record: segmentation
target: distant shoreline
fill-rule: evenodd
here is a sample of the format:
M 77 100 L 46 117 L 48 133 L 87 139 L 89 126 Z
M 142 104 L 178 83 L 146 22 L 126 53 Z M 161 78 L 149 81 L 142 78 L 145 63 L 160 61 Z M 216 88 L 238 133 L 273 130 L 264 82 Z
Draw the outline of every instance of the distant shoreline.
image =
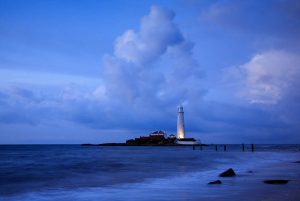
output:
M 176 146 L 200 146 L 198 147 L 203 146 L 208 146 L 210 145 L 202 144 L 191 145 L 175 144 L 134 144 L 118 143 L 104 143 L 100 144 L 81 144 L 81 146 L 173 146 L 171 147 Z

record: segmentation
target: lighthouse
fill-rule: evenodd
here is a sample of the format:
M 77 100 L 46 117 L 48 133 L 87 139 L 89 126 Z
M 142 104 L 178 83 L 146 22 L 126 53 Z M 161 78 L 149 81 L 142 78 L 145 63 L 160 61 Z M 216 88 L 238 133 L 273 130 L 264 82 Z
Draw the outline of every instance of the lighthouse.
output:
M 181 106 L 178 107 L 177 123 L 177 138 L 180 139 L 184 139 L 185 137 L 184 121 L 184 114 L 183 107 Z

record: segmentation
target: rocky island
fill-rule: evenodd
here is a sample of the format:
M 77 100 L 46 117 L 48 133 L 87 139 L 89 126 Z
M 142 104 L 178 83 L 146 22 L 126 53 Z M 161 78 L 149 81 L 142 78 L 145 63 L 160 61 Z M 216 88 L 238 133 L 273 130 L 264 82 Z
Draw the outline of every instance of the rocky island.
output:
M 81 144 L 84 146 L 172 146 L 201 145 L 201 143 L 193 138 L 189 138 L 179 139 L 173 134 L 169 135 L 165 132 L 161 130 L 159 130 L 151 133 L 147 136 L 140 136 L 139 138 L 129 139 L 124 143 L 113 143 L 93 144 Z

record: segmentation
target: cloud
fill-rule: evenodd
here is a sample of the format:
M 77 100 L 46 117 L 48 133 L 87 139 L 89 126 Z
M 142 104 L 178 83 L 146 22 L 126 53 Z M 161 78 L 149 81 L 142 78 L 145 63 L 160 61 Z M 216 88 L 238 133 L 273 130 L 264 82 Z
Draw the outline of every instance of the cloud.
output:
M 299 64 L 300 60 L 300 56 L 296 54 L 282 50 L 272 50 L 258 54 L 257 54 L 248 62 L 242 65 L 238 70 L 243 79 L 243 87 L 239 93 L 251 103 L 272 104 L 276 104 L 281 101 L 285 101 L 293 96 L 297 95 L 296 91 L 300 86 L 300 81 L 297 80 L 300 75 L 300 68 Z
M 242 105 L 248 110 L 243 109 L 241 113 L 233 116 L 236 117 L 244 117 L 246 110 L 251 111 L 252 115 L 246 119 L 243 129 L 246 133 L 250 128 L 255 136 L 259 132 L 262 138 L 270 137 L 284 143 L 289 141 L 285 138 L 289 137 L 294 140 L 299 140 L 298 134 L 300 129 L 298 121 L 300 117 L 300 97 L 299 92 L 300 83 L 299 79 L 300 73 L 300 56 L 292 52 L 285 50 L 278 50 L 276 49 L 255 54 L 249 61 L 237 67 L 231 67 L 225 72 L 226 82 L 230 83 L 222 89 L 228 93 L 235 94 L 235 106 Z M 241 122 L 237 119 L 233 121 L 240 125 Z M 225 122 L 231 122 L 230 118 L 226 118 Z M 231 114 L 226 112 L 226 115 Z
M 199 98 L 203 95 L 203 89 L 199 88 L 199 84 L 203 75 L 203 73 L 198 63 L 193 57 L 193 52 L 194 44 L 185 39 L 181 31 L 174 22 L 175 15 L 172 11 L 156 6 L 152 6 L 149 14 L 142 18 L 139 31 L 128 30 L 116 39 L 114 55 L 105 55 L 103 58 L 105 84 L 107 93 L 111 100 L 120 100 L 119 102 L 127 103 L 129 107 L 133 106 L 137 108 L 142 107 L 155 107 L 162 103 L 175 106 L 182 102 L 188 101 L 196 96 Z M 194 85 L 198 87 L 189 87 Z
M 255 46 L 261 48 L 291 48 L 300 52 L 299 46 L 300 26 L 300 6 L 299 1 L 295 0 L 280 1 L 276 0 L 264 1 L 257 1 L 253 0 L 247 1 L 242 1 L 234 0 L 232 1 L 218 1 L 201 10 L 200 15 L 200 21 L 223 32 L 227 32 L 234 33 L 235 37 L 245 37 L 253 41 Z
M 2 108 L 0 111 L 0 123 L 10 123 L 8 124 L 16 123 L 36 125 L 39 124 L 46 124 L 50 121 L 68 120 L 70 115 L 73 116 L 69 113 L 71 107 L 80 108 L 81 102 L 95 102 L 100 98 L 94 94 L 94 91 L 87 91 L 73 84 L 66 86 L 65 89 L 57 89 L 50 86 L 42 87 L 41 86 L 37 87 L 31 84 L 24 84 L 18 84 L 8 85 L 0 88 L 0 107 Z
M 171 11 L 162 8 L 157 6 L 152 6 L 149 14 L 143 17 L 141 21 L 140 30 L 137 32 L 130 30 L 125 31 L 125 33 L 116 39 L 115 50 L 115 56 L 128 62 L 131 62 L 143 65 L 144 64 L 158 59 L 161 55 L 165 53 L 168 47 L 174 45 L 178 44 L 184 40 L 182 34 L 173 21 L 175 14 Z

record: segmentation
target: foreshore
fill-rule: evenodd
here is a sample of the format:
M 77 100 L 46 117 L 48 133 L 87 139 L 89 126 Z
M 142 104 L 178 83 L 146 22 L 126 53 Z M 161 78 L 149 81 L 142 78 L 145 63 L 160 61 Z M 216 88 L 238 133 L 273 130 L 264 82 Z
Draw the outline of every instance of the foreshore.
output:
M 266 201 L 281 201 L 285 200 L 290 201 L 300 201 L 300 164 L 298 160 L 281 159 L 280 161 L 273 163 L 268 163 L 255 167 L 249 171 L 239 175 L 233 180 L 228 179 L 224 181 L 228 181 L 233 189 L 237 191 L 237 198 L 235 199 L 230 196 L 227 198 L 225 195 L 224 200 L 238 200 L 251 201 L 255 200 Z M 265 183 L 269 180 L 280 180 L 287 181 L 287 183 L 273 183 L 275 184 Z M 240 184 L 240 188 L 235 187 Z M 300 154 L 297 155 L 300 157 Z
M 246 146 L 245 152 L 242 152 L 241 145 L 228 145 L 228 149 L 224 152 L 224 145 L 218 145 L 220 149 L 216 150 L 214 145 L 193 150 L 192 147 L 164 146 L 137 146 L 133 147 L 125 146 L 84 147 L 77 145 L 61 145 L 21 146 L 2 146 L 2 153 L 7 154 L 10 159 L 2 159 L 2 163 L 5 168 L 1 171 L 0 194 L 1 200 L 6 201 L 59 200 L 63 201 L 72 200 L 84 200 L 88 201 L 105 200 L 120 201 L 125 200 L 138 201 L 142 198 L 146 201 L 182 201 L 187 200 L 192 201 L 196 200 L 213 201 L 280 201 L 284 200 L 291 201 L 300 201 L 300 156 L 299 145 L 256 145 L 255 153 L 251 151 L 251 146 Z M 234 170 L 236 176 L 228 177 L 220 177 L 220 173 L 230 168 Z M 286 181 L 279 184 L 265 183 L 266 180 L 275 180 Z M 222 181 L 212 185 L 207 183 L 217 180 Z
M 230 177 L 214 177 L 210 174 L 210 180 L 207 180 L 207 182 L 213 181 L 217 179 L 223 183 L 219 184 L 209 185 L 209 191 L 203 192 L 204 196 L 199 197 L 207 201 L 221 200 L 222 201 L 241 201 L 239 200 L 248 201 L 300 201 L 300 162 L 294 159 L 282 158 L 276 162 L 274 161 L 271 162 L 267 160 L 265 164 L 261 164 L 258 160 L 256 166 L 255 159 L 250 163 L 254 163 L 247 168 L 239 167 L 239 165 L 235 168 L 236 176 Z M 267 183 L 264 181 L 287 181 L 282 183 Z M 299 152 L 297 157 L 300 157 Z M 233 165 L 234 168 L 236 165 Z

